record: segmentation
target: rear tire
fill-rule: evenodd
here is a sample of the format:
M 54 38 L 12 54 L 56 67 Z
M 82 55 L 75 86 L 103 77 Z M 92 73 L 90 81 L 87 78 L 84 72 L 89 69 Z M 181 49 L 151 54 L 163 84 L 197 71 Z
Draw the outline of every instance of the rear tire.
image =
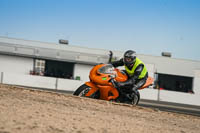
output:
M 132 93 L 134 93 L 134 96 L 131 103 L 133 105 L 138 105 L 140 98 L 140 94 L 138 90 Z

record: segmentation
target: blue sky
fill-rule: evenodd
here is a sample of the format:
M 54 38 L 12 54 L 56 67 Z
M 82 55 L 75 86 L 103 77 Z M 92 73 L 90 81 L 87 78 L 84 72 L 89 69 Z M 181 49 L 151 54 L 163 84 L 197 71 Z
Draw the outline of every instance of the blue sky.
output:
M 60 38 L 69 40 L 69 45 L 74 45 L 93 48 L 124 51 L 128 49 L 132 49 L 141 54 L 153 55 L 160 56 L 162 51 L 170 52 L 172 53 L 172 57 L 196 60 L 200 60 L 200 0 L 0 0 L 0 36 L 5 36 L 30 40 L 34 40 L 57 43 Z

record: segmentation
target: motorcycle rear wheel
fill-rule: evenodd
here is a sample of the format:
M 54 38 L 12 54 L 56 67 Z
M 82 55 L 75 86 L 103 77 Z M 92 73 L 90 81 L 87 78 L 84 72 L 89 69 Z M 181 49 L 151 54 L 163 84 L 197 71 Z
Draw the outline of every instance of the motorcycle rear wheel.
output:
M 140 95 L 139 91 L 135 91 L 137 92 L 134 92 L 134 96 L 131 102 L 132 105 L 138 105 L 140 99 Z

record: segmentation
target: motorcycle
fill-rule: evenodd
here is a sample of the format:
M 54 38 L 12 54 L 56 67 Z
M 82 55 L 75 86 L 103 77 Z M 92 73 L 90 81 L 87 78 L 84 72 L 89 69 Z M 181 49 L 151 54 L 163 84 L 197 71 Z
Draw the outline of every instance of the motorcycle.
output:
M 120 88 L 116 87 L 115 82 L 113 81 L 122 82 L 127 81 L 128 77 L 125 72 L 113 67 L 111 64 L 98 64 L 92 68 L 89 75 L 90 81 L 87 82 L 79 87 L 73 94 L 74 95 L 83 97 L 87 97 L 97 99 L 105 100 L 109 101 L 113 101 L 122 103 L 126 103 L 134 105 L 137 105 L 140 99 L 140 94 L 138 90 L 137 90 L 130 92 L 123 92 Z M 153 78 L 149 77 L 148 78 L 146 82 L 139 90 L 149 87 L 153 82 Z

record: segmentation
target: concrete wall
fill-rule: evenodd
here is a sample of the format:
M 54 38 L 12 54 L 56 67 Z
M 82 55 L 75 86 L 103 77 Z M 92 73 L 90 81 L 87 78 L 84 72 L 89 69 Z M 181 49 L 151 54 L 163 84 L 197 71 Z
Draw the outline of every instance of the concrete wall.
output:
M 31 58 L 27 58 L 14 56 L 4 55 L 0 55 L 0 72 L 8 72 L 12 73 L 25 74 L 29 74 L 30 70 L 33 70 L 33 59 Z
M 200 95 L 200 70 L 194 70 L 195 75 L 193 83 L 193 90 L 195 93 Z
M 36 87 L 40 88 L 58 90 L 75 91 L 80 85 L 84 84 L 84 81 L 73 80 L 69 79 L 59 79 L 47 77 L 38 76 L 28 75 L 11 74 L 5 72 L 3 75 L 3 80 L 2 80 L 4 84 L 18 85 L 30 87 Z M 170 102 L 177 103 L 188 104 L 192 105 L 196 105 L 200 106 L 200 94 L 193 94 L 185 93 L 170 91 L 163 90 L 159 91 L 155 89 L 150 88 L 146 88 L 142 90 L 140 90 L 140 92 L 141 98 L 144 99 L 157 100 Z
M 158 90 L 157 90 L 150 88 L 144 88 L 146 89 L 139 90 L 141 99 L 155 100 L 158 100 Z
M 21 75 L 8 73 L 4 72 L 3 77 L 3 83 L 7 84 L 16 85 L 26 86 L 31 87 L 44 88 L 51 89 L 55 89 L 56 85 L 56 78 L 44 77 L 40 76 L 28 75 Z
M 17 85 L 31 87 L 42 88 L 46 89 L 61 90 L 72 91 L 76 90 L 79 86 L 83 84 L 85 82 L 81 81 L 68 79 L 60 79 L 49 77 L 40 76 L 30 75 L 25 75 L 13 74 L 4 72 L 2 77 L 4 78 L 0 80 L 3 82 L 1 83 L 13 85 Z
M 86 82 L 77 80 L 63 79 L 58 79 L 58 85 L 57 89 L 60 90 L 74 91 L 83 84 Z
M 156 70 L 155 67 L 155 65 L 153 64 L 145 64 L 148 71 L 149 76 L 154 78 L 154 74 Z
M 178 92 L 173 91 L 161 90 L 160 91 L 156 89 L 144 88 L 146 89 L 140 90 L 140 93 L 141 99 L 155 100 L 168 102 L 177 103 L 183 104 L 194 105 L 200 106 L 200 95 L 198 94 L 194 94 Z
M 79 64 L 75 64 L 74 69 L 74 77 L 79 76 L 80 76 L 81 81 L 89 81 L 89 76 L 90 70 L 91 70 L 93 66 L 91 65 Z
M 200 95 L 198 94 L 183 93 L 179 92 L 169 91 L 165 90 L 161 90 L 160 93 L 160 99 L 158 100 L 162 101 L 166 101 L 168 102 L 179 103 L 192 105 L 196 105 L 200 106 Z

